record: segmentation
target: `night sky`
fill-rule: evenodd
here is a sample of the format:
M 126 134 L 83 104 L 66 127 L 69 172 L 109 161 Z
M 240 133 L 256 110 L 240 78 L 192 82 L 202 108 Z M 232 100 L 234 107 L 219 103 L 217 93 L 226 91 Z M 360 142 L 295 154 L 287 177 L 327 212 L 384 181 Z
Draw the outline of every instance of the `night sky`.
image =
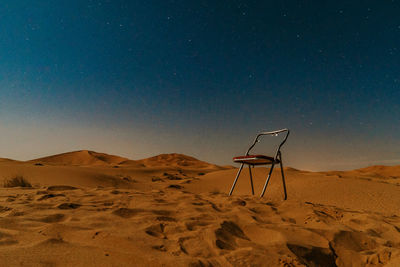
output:
M 8 0 L 0 2 L 0 156 L 23 160 L 74 150 L 87 149 L 138 159 L 162 153 L 183 153 L 218 164 L 231 164 L 232 157 L 244 153 L 258 131 L 289 127 L 292 131 L 283 153 L 284 164 L 301 169 L 316 170 L 348 169 L 378 164 L 393 165 L 400 162 L 400 1 L 123 1 L 76 1 L 36 1 Z

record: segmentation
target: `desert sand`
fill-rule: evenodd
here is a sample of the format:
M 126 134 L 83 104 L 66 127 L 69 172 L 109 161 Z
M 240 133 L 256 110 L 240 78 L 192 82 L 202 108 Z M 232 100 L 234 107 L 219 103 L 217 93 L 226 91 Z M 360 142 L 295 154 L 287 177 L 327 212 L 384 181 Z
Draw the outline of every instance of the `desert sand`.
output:
M 282 186 L 279 169 L 275 170 L 264 198 L 258 197 L 267 172 L 266 168 L 254 168 L 256 196 L 251 195 L 248 170 L 244 170 L 232 197 L 227 195 L 238 168 L 227 166 L 222 167 L 179 154 L 165 154 L 142 160 L 135 160 L 84 150 L 24 162 L 0 158 L 0 178 L 9 179 L 17 175 L 23 176 L 33 187 L 0 188 L 0 266 L 257 266 L 400 266 L 400 166 L 374 166 L 352 171 L 310 172 L 285 167 L 288 196 L 288 200 L 283 200 Z

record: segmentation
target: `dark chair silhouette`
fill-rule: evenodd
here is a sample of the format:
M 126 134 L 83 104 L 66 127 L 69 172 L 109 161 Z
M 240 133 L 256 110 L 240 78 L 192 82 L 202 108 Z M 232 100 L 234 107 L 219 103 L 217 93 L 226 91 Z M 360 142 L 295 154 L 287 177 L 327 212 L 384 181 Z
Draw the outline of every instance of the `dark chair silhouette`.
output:
M 234 163 L 242 163 L 239 169 L 230 191 L 229 195 L 232 195 L 234 189 L 238 179 L 245 164 L 249 166 L 250 181 L 251 185 L 252 194 L 254 195 L 254 191 L 252 175 L 251 168 L 257 165 L 271 165 L 270 170 L 263 188 L 260 197 L 263 197 L 269 182 L 272 172 L 274 168 L 275 164 L 280 164 L 283 185 L 284 195 L 284 199 L 287 200 L 287 194 L 283 168 L 281 148 L 286 141 L 290 133 L 289 129 L 283 129 L 275 131 L 267 132 L 262 132 L 257 135 L 253 143 L 249 148 L 244 156 L 238 156 L 233 158 Z M 276 152 L 274 157 L 262 155 L 249 155 L 252 148 L 260 141 L 259 138 L 264 135 L 269 135 L 278 136 L 278 134 L 286 132 L 286 136 L 280 144 Z

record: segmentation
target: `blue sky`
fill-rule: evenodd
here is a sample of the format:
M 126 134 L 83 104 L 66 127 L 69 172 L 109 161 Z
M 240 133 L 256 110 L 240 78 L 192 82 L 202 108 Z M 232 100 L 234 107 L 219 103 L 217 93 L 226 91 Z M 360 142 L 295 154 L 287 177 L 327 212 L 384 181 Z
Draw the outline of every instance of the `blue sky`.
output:
M 25 159 L 79 149 L 90 149 L 137 159 L 161 153 L 180 152 L 219 164 L 230 164 L 233 156 L 243 153 L 258 131 L 288 127 L 293 130 L 284 153 L 287 165 L 310 170 L 348 169 L 375 164 L 400 164 L 400 16 L 400 1 L 332 1 L 328 3 L 316 1 L 132 1 L 36 1 L 2 1 L 0 8 L 0 137 L 1 157 Z

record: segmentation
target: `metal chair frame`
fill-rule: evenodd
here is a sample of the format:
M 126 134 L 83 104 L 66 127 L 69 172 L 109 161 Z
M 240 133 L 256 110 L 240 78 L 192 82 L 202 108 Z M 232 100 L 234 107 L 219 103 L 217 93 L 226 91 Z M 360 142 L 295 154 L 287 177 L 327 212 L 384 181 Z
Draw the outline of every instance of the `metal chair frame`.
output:
M 271 165 L 269 172 L 262 191 L 260 197 L 263 197 L 265 193 L 267 187 L 273 170 L 275 165 L 279 163 L 281 168 L 281 172 L 284 194 L 284 199 L 287 200 L 287 193 L 285 180 L 283 167 L 282 158 L 281 148 L 285 143 L 290 133 L 289 129 L 284 129 L 268 132 L 262 132 L 257 135 L 254 141 L 247 151 L 245 156 L 249 156 L 249 153 L 260 140 L 258 139 L 262 136 L 267 135 L 279 136 L 277 135 L 286 132 L 286 136 L 280 144 L 277 150 L 273 159 L 270 163 L 262 164 L 257 164 L 258 165 Z M 255 168 L 254 167 L 256 164 L 246 163 L 241 163 L 241 164 L 228 196 L 232 195 L 234 189 L 236 185 L 238 179 L 245 164 L 249 165 L 249 170 L 252 193 L 254 196 L 254 191 L 251 167 Z

